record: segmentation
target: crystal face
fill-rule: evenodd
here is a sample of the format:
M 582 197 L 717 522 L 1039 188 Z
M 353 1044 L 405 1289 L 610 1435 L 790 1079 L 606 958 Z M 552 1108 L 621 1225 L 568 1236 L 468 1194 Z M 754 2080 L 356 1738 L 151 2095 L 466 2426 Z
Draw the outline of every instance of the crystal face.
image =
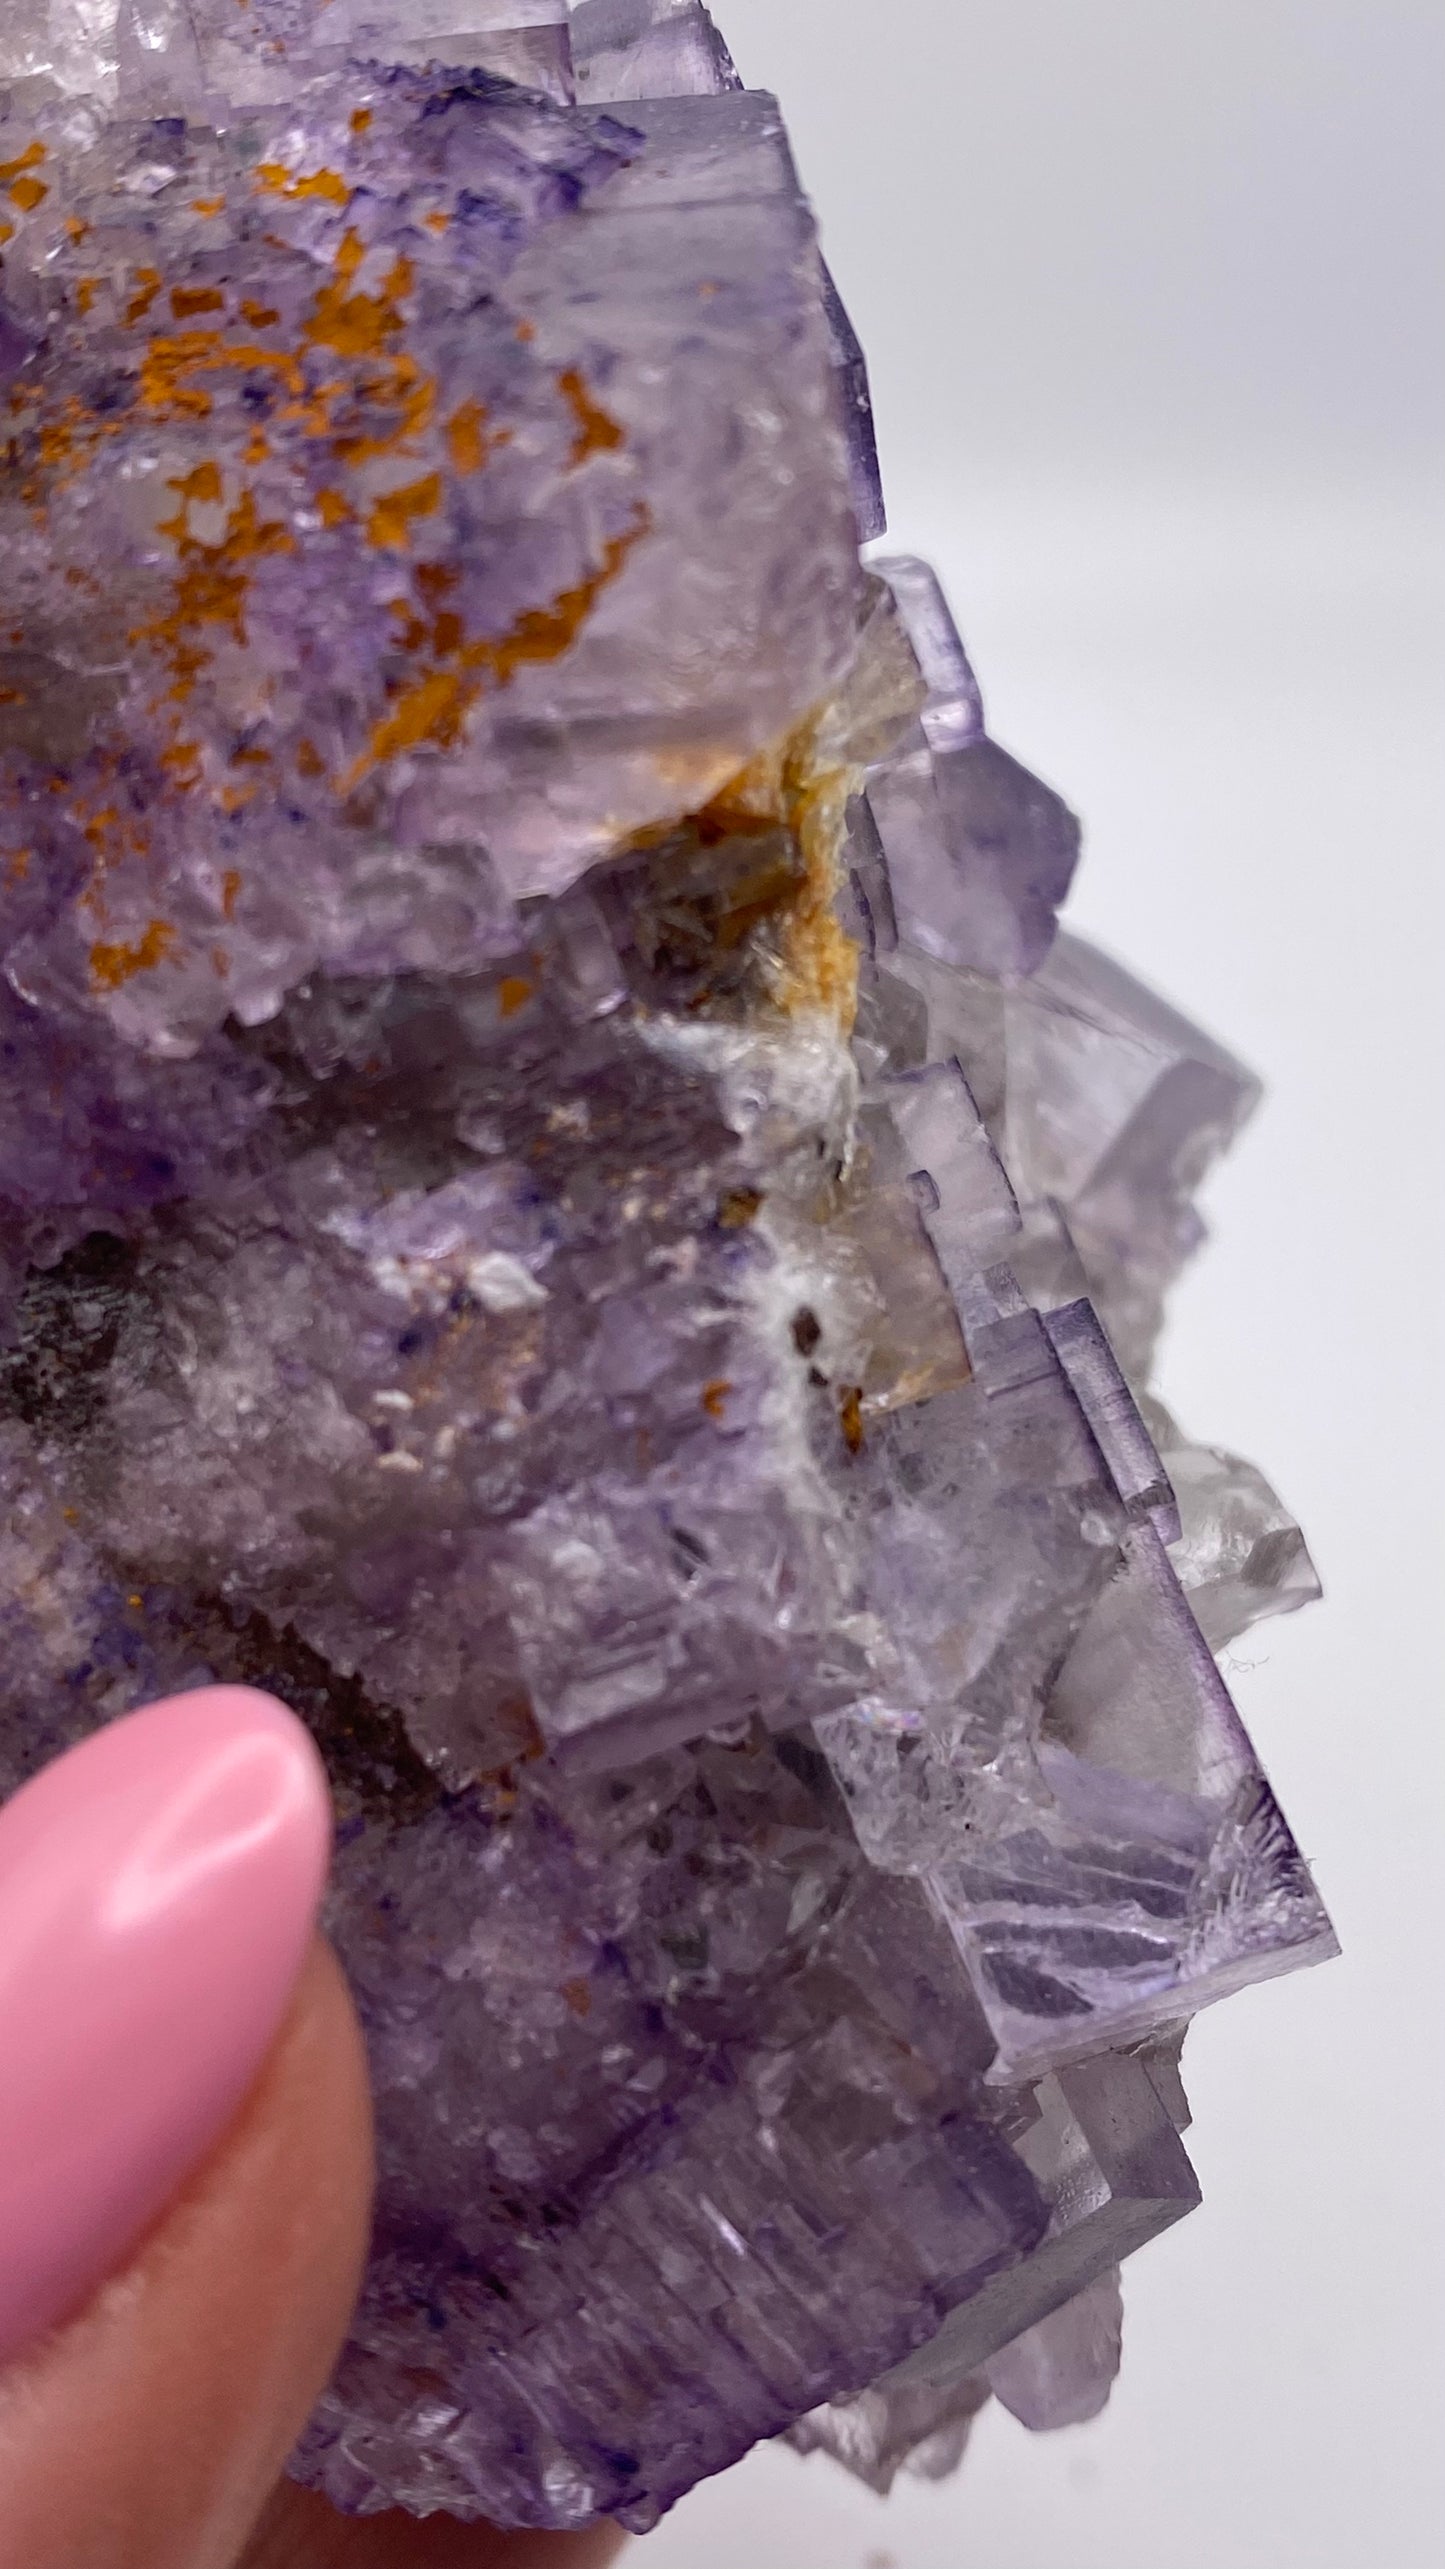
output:
M 1316 1589 L 1300 1531 L 1253 1468 L 1187 1439 L 1147 1390 L 1167 1290 L 1200 1238 L 1196 1190 L 1257 1099 L 1247 1071 L 1057 921 L 1080 845 L 1069 809 L 995 742 L 947 605 L 925 564 L 859 555 L 883 521 L 866 372 L 769 97 L 748 91 L 697 0 L 449 0 L 19 0 L 0 35 L 4 624 L 0 648 L 0 1601 L 0 1785 L 147 1697 L 220 1678 L 272 1687 L 310 1723 L 333 1773 L 340 1823 L 329 1918 L 369 2034 L 382 2160 L 375 2251 L 350 2344 L 293 2467 L 338 2502 L 566 2528 L 611 2512 L 637 2528 L 766 2435 L 831 2452 L 871 2482 L 951 2467 L 989 2396 L 1040 2429 L 1095 2413 L 1119 2359 L 1118 2263 L 1192 2206 L 1178 2036 L 1198 2006 L 1333 1950 L 1328 1922 L 1210 1654 Z

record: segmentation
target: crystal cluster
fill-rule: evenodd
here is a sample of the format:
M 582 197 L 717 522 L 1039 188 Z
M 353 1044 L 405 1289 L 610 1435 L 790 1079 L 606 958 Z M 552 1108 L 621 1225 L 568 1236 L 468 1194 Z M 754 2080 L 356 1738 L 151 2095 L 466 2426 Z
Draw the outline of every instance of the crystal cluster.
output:
M 351 2342 L 294 2467 L 338 2502 L 568 2527 L 608 2512 L 637 2527 L 767 2435 L 830 2450 L 873 2482 L 950 2465 L 991 2393 L 1036 2427 L 1093 2414 L 1119 2358 L 1118 2261 L 1192 2206 L 1178 2038 L 1201 2004 L 1332 1950 L 1328 1922 L 1215 1667 L 1214 1650 L 1315 1585 L 1298 1529 L 1251 1468 L 1188 1442 L 1146 1391 L 1166 1290 L 1199 1238 L 1195 1190 L 1256 1099 L 1245 1071 L 1056 919 L 1079 849 L 1069 810 L 996 744 L 939 587 L 918 561 L 859 556 L 883 524 L 865 373 L 769 96 L 747 91 L 697 0 L 430 0 L 17 0 L 0 35 L 4 621 L 0 636 L 0 1785 L 141 1699 L 217 1679 L 270 1686 L 311 1723 L 334 1775 L 340 1829 L 330 1920 L 369 2033 L 382 2151 L 375 2252 Z

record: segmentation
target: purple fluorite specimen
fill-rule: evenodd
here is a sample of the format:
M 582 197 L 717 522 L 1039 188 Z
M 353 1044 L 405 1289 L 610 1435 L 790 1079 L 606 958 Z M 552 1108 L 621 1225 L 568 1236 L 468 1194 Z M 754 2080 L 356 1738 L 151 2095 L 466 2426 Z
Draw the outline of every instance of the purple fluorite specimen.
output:
M 638 2526 L 764 2435 L 830 2449 L 873 2481 L 949 2464 L 991 2392 L 1034 2427 L 1092 2414 L 1118 2360 L 1117 2263 L 1192 2205 L 1177 2036 L 1206 2000 L 1331 1950 L 1330 1929 L 1210 1653 L 1314 1587 L 1299 1531 L 1251 1468 L 1186 1442 L 1144 1388 L 1167 1287 L 1199 1237 L 1194 1191 L 1256 1097 L 1231 1058 L 1054 921 L 1078 855 L 1071 814 L 994 742 L 951 616 L 923 564 L 859 559 L 883 521 L 865 373 L 769 98 L 746 91 L 697 0 L 493 0 L 20 0 L 0 33 L 6 621 L 0 644 L 0 1415 L 3 1782 L 148 1695 L 220 1678 L 274 1686 L 315 1728 L 341 1815 L 331 1917 L 370 2035 L 382 2154 L 376 2251 L 350 2346 L 295 2465 L 339 2501 L 567 2527 L 609 2510 Z

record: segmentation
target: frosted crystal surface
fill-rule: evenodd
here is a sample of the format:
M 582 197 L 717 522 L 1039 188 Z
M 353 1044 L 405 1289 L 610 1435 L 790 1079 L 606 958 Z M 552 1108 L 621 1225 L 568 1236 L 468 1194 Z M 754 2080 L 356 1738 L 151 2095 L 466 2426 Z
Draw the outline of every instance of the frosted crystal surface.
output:
M 1117 2264 L 1192 2207 L 1178 2036 L 1199 2005 L 1332 1950 L 1329 1924 L 1210 1653 L 1316 1587 L 1300 1531 L 1253 1468 L 1184 1436 L 1148 1389 L 1167 1290 L 1199 1239 L 1197 1187 L 1258 1097 L 1247 1071 L 1057 919 L 1080 849 L 1068 806 L 996 741 L 951 612 L 926 564 L 859 556 L 884 521 L 866 373 L 770 96 L 748 90 L 694 1 L 35 0 L 0 35 L 0 529 L 8 580 L 0 649 L 0 1787 L 138 1701 L 216 1679 L 271 1686 L 312 1726 L 334 1778 L 339 1837 L 328 1919 L 361 2003 L 377 2096 L 381 2177 L 373 2257 L 350 2342 L 293 2467 L 340 2504 L 567 2528 L 609 2513 L 638 2528 L 766 2435 L 829 2451 L 872 2482 L 951 2467 L 987 2397 L 1042 2428 L 1094 2413 L 1118 2362 Z
M 742 86 L 724 39 L 700 0 L 579 0 L 573 12 L 572 39 L 579 93 L 586 98 L 616 101 L 680 95 L 705 95 Z

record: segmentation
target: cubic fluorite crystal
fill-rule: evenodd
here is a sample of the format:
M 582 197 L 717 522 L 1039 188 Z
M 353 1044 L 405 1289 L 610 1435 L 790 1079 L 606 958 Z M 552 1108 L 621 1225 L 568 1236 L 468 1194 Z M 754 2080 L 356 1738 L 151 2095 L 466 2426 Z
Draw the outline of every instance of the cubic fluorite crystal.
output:
M 350 2346 L 294 2467 L 344 2506 L 644 2526 L 697 2480 L 782 2431 L 885 2484 L 902 2461 L 947 2468 L 990 2392 L 1035 2427 L 1092 2414 L 1118 2361 L 1117 2263 L 1193 2204 L 1177 2040 L 1202 2003 L 1331 1950 L 1329 1925 L 1216 1670 L 1213 1649 L 1314 1589 L 1299 1531 L 1251 1468 L 1186 1440 L 1145 1392 L 1166 1289 L 1198 1240 L 1197 1184 L 1256 1098 L 1245 1071 L 1056 920 L 1079 850 L 1069 810 L 994 742 L 947 607 L 922 563 L 859 556 L 883 522 L 865 374 L 769 97 L 747 91 L 697 0 L 492 0 L 18 0 L 0 33 L 5 620 L 0 645 L 0 1464 L 4 1477 L 2 1782 L 145 1697 L 220 1678 L 274 1687 L 315 1728 L 341 1813 L 330 1921 L 367 2022 L 382 2141 L 376 2250 Z

